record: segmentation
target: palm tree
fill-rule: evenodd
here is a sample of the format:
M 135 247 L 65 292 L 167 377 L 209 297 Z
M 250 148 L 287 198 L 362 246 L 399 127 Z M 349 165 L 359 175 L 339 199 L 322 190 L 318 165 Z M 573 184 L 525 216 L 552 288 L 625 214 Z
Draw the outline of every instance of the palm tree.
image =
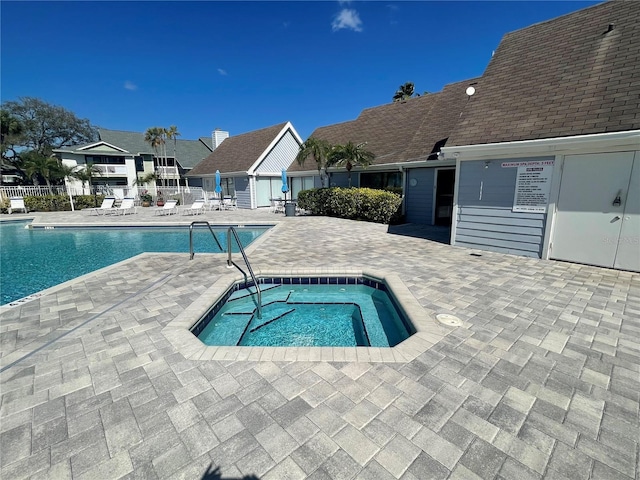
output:
M 173 155 L 174 161 L 174 165 L 177 169 L 176 149 L 177 151 L 177 137 L 181 135 L 178 130 L 177 126 L 173 125 L 172 124 L 169 128 L 165 130 L 166 135 L 167 139 L 172 140 L 173 140 L 174 146 Z
M 332 148 L 330 144 L 325 140 L 313 137 L 309 137 L 300 147 L 299 151 L 296 157 L 298 164 L 302 166 L 310 155 L 312 156 L 316 162 L 322 187 L 324 187 L 324 182 L 323 180 L 322 169 L 326 169 L 327 157 Z
M 82 183 L 83 190 L 88 182 L 89 190 L 90 195 L 94 177 L 95 178 L 102 175 L 102 170 L 96 165 L 91 162 L 86 162 L 84 169 L 79 169 L 74 172 L 73 176 L 77 179 Z M 94 206 L 97 207 L 97 193 L 98 192 L 94 191 Z
M 365 168 L 372 164 L 376 156 L 373 153 L 365 149 L 366 143 L 353 144 L 350 140 L 346 145 L 335 145 L 327 157 L 327 166 L 344 166 L 348 172 L 349 186 L 351 188 L 351 171 L 354 166 L 360 166 Z
M 155 153 L 155 156 L 160 166 L 162 166 L 161 157 L 160 153 L 159 153 L 166 144 L 165 140 L 166 136 L 166 129 L 162 127 L 151 127 L 145 132 L 145 136 L 144 140 L 152 147 Z M 160 178 L 162 178 L 164 183 L 163 175 L 161 173 Z
M 405 84 L 401 85 L 395 93 L 393 97 L 393 101 L 396 102 L 404 101 L 414 96 L 414 82 L 406 82 Z M 419 94 L 415 94 L 416 96 L 420 96 Z
M 35 151 L 30 151 L 20 156 L 24 161 L 24 170 L 28 177 L 33 178 L 41 178 L 45 180 L 50 194 L 54 195 L 51 187 L 51 180 L 55 179 L 59 168 L 59 162 L 57 158 L 43 155 Z

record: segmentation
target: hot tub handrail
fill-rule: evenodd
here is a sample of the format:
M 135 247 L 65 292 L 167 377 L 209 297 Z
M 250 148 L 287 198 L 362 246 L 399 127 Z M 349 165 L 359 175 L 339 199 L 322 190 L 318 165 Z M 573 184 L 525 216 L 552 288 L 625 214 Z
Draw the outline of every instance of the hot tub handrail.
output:
M 227 243 L 227 247 L 228 255 L 227 264 L 229 267 L 233 266 L 232 258 L 231 237 L 234 236 L 240 252 L 242 255 L 250 275 L 255 285 L 257 298 L 257 307 L 258 319 L 262 318 L 262 313 L 261 290 L 258 283 L 251 266 L 235 228 L 232 226 L 228 226 Z
M 211 227 L 210 223 L 207 221 L 194 221 L 190 223 L 189 232 L 189 236 L 190 256 L 190 260 L 193 260 L 194 256 L 193 241 L 193 229 L 194 225 L 207 225 L 220 251 L 224 251 L 215 233 Z

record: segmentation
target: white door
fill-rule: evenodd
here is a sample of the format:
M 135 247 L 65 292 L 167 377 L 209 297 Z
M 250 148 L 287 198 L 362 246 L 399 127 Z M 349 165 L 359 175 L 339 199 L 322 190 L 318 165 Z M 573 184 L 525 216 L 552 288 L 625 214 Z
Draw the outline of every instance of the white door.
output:
M 636 152 L 631 175 L 623 216 L 622 226 L 614 266 L 614 268 L 640 272 L 640 153 Z
M 638 229 L 638 181 L 631 181 L 634 162 L 634 152 L 576 155 L 565 156 L 564 161 L 551 250 L 551 258 L 606 267 L 633 270 L 638 270 L 640 261 L 637 244 L 626 246 L 621 244 L 634 242 L 622 238 L 623 231 L 631 234 Z M 638 176 L 638 168 L 633 174 Z M 620 257 L 617 253 L 621 245 Z

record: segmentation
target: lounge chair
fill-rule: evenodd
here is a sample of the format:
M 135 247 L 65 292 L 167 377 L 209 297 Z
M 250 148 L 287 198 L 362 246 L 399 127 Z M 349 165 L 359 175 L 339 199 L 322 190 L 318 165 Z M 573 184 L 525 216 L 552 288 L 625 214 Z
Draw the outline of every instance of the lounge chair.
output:
M 205 203 L 205 208 L 207 208 L 211 211 L 216 210 L 222 210 L 223 206 L 222 201 L 219 197 L 215 196 L 213 196 L 208 198 L 208 199 Z
M 233 210 L 237 209 L 237 201 L 236 197 L 225 196 L 223 200 L 222 207 L 226 210 Z
M 24 198 L 22 197 L 11 197 L 10 200 L 10 205 L 8 208 L 8 212 L 9 214 L 13 213 L 14 210 L 22 210 L 24 213 L 28 213 L 28 210 L 24 203 Z
M 107 214 L 113 213 L 115 209 L 113 206 L 115 201 L 115 197 L 105 197 L 102 202 L 101 206 L 87 209 L 90 214 L 95 213 L 96 215 Z
M 205 199 L 198 199 L 200 200 L 195 200 L 191 206 L 186 207 L 181 210 L 182 215 L 190 215 L 203 214 L 205 210 Z
M 135 199 L 132 197 L 125 197 L 122 201 L 120 206 L 112 210 L 115 213 L 124 215 L 129 214 L 133 214 L 137 213 L 137 208 L 134 203 Z
M 171 199 L 165 202 L 163 207 L 157 208 L 154 213 L 156 215 L 169 215 L 176 214 L 178 210 L 177 207 L 177 200 Z

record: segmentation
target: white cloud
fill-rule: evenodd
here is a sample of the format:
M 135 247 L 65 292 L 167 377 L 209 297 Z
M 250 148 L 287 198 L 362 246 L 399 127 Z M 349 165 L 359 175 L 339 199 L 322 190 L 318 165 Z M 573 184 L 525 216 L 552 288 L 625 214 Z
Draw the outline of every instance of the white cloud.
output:
M 225 76 L 227 75 L 227 71 L 221 68 L 218 68 L 217 70 L 220 75 Z
M 357 11 L 355 9 L 343 8 L 338 14 L 335 18 L 332 23 L 332 28 L 334 32 L 341 29 L 350 29 L 358 32 L 362 32 L 362 22 Z
M 131 91 L 134 91 L 138 89 L 137 85 L 136 85 L 132 82 L 128 80 L 124 82 L 124 88 Z

